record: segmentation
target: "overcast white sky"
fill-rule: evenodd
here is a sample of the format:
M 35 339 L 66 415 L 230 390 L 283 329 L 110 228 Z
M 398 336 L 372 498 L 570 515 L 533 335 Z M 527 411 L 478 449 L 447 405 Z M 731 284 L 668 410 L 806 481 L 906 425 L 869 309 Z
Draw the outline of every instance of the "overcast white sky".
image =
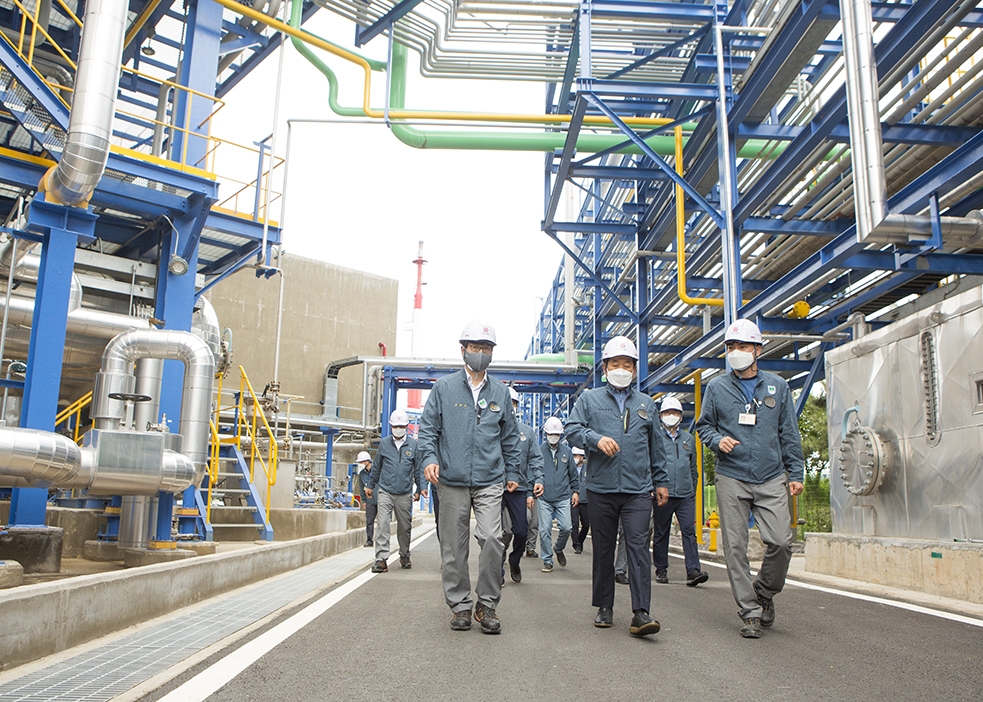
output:
M 412 316 L 418 242 L 424 240 L 425 271 L 424 306 L 426 331 L 415 339 L 417 356 L 450 357 L 458 355 L 457 338 L 465 323 L 480 316 L 495 324 L 499 341 L 497 360 L 524 358 L 542 305 L 561 259 L 561 249 L 538 228 L 544 212 L 543 153 L 417 150 L 400 143 L 384 125 L 294 124 L 290 148 L 284 237 L 285 251 L 399 280 L 398 355 L 410 355 L 409 336 L 403 329 Z M 409 77 L 407 109 L 543 113 L 543 84 L 425 79 L 413 67 Z M 275 54 L 233 91 L 213 127 L 213 134 L 248 144 L 272 132 L 277 59 Z M 327 80 L 290 46 L 286 54 L 276 152 L 286 154 L 287 119 L 337 119 L 327 106 Z M 322 9 L 305 27 L 345 47 L 353 47 L 354 25 Z M 361 105 L 362 71 L 333 56 L 321 56 L 340 76 L 342 105 Z M 359 51 L 374 58 L 385 58 L 386 38 L 380 37 Z M 375 72 L 373 106 L 384 105 L 382 74 Z

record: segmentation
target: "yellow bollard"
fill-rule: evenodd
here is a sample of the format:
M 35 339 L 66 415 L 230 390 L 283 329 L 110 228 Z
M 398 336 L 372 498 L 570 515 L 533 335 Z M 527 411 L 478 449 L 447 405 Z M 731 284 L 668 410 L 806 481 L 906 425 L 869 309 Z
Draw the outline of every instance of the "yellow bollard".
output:
M 719 527 L 719 518 L 716 511 L 712 511 L 708 519 L 710 541 L 709 542 L 708 550 L 712 552 L 717 552 L 717 530 Z

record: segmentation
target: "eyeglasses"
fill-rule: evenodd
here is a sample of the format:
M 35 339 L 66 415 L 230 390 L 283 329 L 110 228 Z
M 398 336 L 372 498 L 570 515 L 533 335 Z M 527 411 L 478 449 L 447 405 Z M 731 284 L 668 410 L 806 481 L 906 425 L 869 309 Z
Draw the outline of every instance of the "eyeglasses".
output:
M 480 352 L 481 353 L 491 354 L 493 351 L 494 345 L 489 342 L 468 342 L 465 348 L 469 352 L 476 353 Z

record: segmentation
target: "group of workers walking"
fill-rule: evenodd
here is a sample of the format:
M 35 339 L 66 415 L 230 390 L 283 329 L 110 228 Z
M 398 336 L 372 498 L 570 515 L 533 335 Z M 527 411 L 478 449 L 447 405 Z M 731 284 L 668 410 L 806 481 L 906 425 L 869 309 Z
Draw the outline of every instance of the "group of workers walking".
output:
M 668 582 L 668 538 L 673 514 L 680 525 L 688 586 L 703 584 L 709 576 L 701 569 L 695 534 L 696 438 L 681 427 L 682 405 L 667 396 L 660 405 L 637 389 L 638 350 L 630 338 L 614 337 L 601 353 L 604 385 L 581 393 L 565 424 L 551 416 L 543 425 L 544 442 L 537 446 L 533 429 L 517 419 L 518 394 L 486 373 L 497 340 L 491 324 L 476 320 L 463 329 L 460 340 L 464 369 L 436 380 L 422 414 L 417 441 L 406 436 L 407 414 L 397 409 L 390 418 L 393 433 L 383 439 L 374 464 L 363 481 L 367 500 L 378 499 L 374 572 L 386 572 L 391 514 L 395 513 L 401 567 L 409 568 L 411 500 L 434 490 L 441 558 L 441 578 L 453 630 L 470 630 L 473 617 L 484 633 L 499 633 L 502 627 L 497 612 L 507 571 L 515 583 L 522 582 L 521 557 L 539 555 L 544 574 L 565 563 L 568 539 L 580 554 L 589 529 L 592 536 L 592 606 L 596 608 L 595 627 L 612 627 L 616 582 L 628 582 L 632 612 L 629 633 L 643 637 L 659 632 L 661 623 L 651 617 L 652 567 L 658 584 Z M 775 622 L 774 596 L 783 589 L 791 554 L 788 496 L 802 491 L 803 457 L 791 392 L 783 378 L 756 368 L 764 339 L 750 320 L 736 320 L 724 333 L 729 371 L 709 381 L 696 428 L 702 442 L 717 454 L 716 487 L 727 570 L 745 638 L 757 638 Z M 763 564 L 753 580 L 747 555 L 749 517 L 753 514 L 766 549 Z M 477 581 L 472 593 L 469 566 L 472 513 L 479 552 Z M 624 570 L 615 575 L 619 540 L 623 551 Z M 529 533 L 538 526 L 539 549 Z M 552 521 L 558 522 L 558 538 L 552 539 Z M 367 546 L 373 543 L 373 529 L 367 528 Z

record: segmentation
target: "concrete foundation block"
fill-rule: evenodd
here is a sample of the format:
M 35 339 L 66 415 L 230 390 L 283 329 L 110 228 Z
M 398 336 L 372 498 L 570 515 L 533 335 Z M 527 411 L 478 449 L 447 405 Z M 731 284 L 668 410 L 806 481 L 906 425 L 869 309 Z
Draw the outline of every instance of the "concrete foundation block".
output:
M 983 604 L 983 590 L 978 586 L 983 578 L 983 544 L 900 538 L 819 533 L 808 533 L 805 542 L 805 571 L 819 573 Z
M 271 509 L 270 519 L 276 541 L 291 540 L 348 530 L 348 518 L 345 511 L 333 509 Z M 364 512 L 362 518 L 364 523 Z
M 366 519 L 364 511 L 356 510 L 343 510 L 343 512 L 346 516 L 347 522 L 346 530 L 363 529 L 366 527 Z
M 0 589 L 20 586 L 23 580 L 24 570 L 20 563 L 10 560 L 0 561 Z
M 216 553 L 217 545 L 214 541 L 210 542 L 202 541 L 178 541 L 178 550 L 187 550 L 192 551 L 198 555 L 208 555 Z
M 123 554 L 117 542 L 113 541 L 89 540 L 84 543 L 82 557 L 88 560 L 99 561 L 117 561 L 123 559 Z
M 749 534 L 747 554 L 749 561 L 762 561 L 765 549 L 759 533 L 757 529 L 750 529 Z M 716 540 L 717 548 L 716 555 L 722 559 L 726 556 L 720 529 L 712 530 L 708 528 L 704 528 L 704 546 L 700 549 L 705 548 L 711 543 L 710 532 L 712 531 L 716 533 Z
M 123 553 L 124 568 L 130 568 L 177 561 L 198 556 L 194 551 L 182 549 L 156 550 L 142 549 L 122 549 Z
M 0 560 L 14 560 L 21 564 L 25 573 L 56 573 L 60 572 L 64 531 L 62 529 L 49 527 L 37 528 L 8 527 L 6 531 L 0 532 Z

